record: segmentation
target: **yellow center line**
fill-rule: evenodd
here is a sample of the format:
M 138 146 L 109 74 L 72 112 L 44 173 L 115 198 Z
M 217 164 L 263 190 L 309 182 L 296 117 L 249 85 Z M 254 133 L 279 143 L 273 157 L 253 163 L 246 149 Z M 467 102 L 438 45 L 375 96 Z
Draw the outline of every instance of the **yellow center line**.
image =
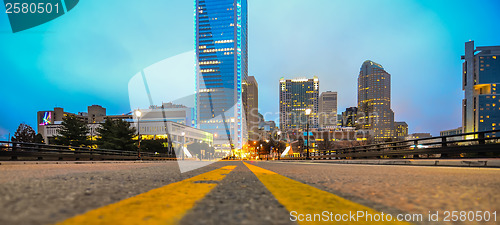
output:
M 142 194 L 102 207 L 74 217 L 57 224 L 107 224 L 177 224 L 182 218 L 197 202 L 205 197 L 211 190 L 217 186 L 216 181 L 220 181 L 237 166 L 227 166 L 178 182 L 170 184 L 160 188 L 154 189 Z
M 394 221 L 388 222 L 374 221 L 376 218 L 371 221 L 367 221 L 366 217 L 351 217 L 350 215 L 355 214 L 359 211 L 365 214 L 380 215 L 380 212 L 370 208 L 345 199 L 333 194 L 294 180 L 265 169 L 246 163 L 244 163 L 257 177 L 274 196 L 290 213 L 290 218 L 297 221 L 300 224 L 329 224 L 337 222 L 335 215 L 342 215 L 336 218 L 342 221 L 338 223 L 351 224 L 410 224 L 406 222 L 398 222 Z M 324 211 L 333 213 L 333 215 L 328 213 L 326 217 Z M 396 220 L 396 215 L 391 219 Z M 351 218 L 355 218 L 354 222 Z

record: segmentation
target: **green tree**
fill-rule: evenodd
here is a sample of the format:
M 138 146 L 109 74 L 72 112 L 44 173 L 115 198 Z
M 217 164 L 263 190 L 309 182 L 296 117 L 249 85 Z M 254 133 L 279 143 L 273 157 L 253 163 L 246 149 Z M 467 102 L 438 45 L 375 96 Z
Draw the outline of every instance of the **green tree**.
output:
M 167 145 L 168 141 L 167 139 L 158 139 L 154 140 L 141 140 L 141 151 L 146 152 L 150 152 L 155 153 L 153 152 L 163 153 L 167 153 L 168 151 L 168 149 Z
M 24 123 L 21 123 L 17 129 L 14 135 L 11 139 L 11 141 L 15 142 L 19 142 L 32 143 L 35 141 L 35 133 L 34 129 L 30 126 Z
M 71 146 L 80 147 L 88 145 L 87 135 L 89 131 L 89 129 L 86 123 L 74 115 L 68 115 L 63 118 L 63 122 L 61 123 L 62 127 L 58 129 L 58 134 L 55 138 L 55 143 L 59 145 L 64 145 Z
M 44 139 L 42 135 L 39 133 L 34 137 L 34 143 L 44 144 L 42 143 L 44 143 Z
M 127 150 L 132 151 L 136 150 L 136 141 L 132 139 L 136 136 L 136 129 L 130 126 L 129 122 L 119 119 L 114 120 L 112 119 L 107 119 L 97 131 L 99 133 L 99 137 L 97 138 L 96 143 L 99 147 L 99 148 L 117 150 Z

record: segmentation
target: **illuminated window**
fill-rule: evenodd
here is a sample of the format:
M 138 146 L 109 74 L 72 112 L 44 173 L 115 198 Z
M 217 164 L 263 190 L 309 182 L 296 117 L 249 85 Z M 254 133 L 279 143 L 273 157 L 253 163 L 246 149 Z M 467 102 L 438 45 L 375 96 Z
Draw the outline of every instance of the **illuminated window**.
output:
M 484 120 L 480 120 L 481 123 L 485 121 Z
M 496 56 L 492 56 L 493 59 L 496 59 Z

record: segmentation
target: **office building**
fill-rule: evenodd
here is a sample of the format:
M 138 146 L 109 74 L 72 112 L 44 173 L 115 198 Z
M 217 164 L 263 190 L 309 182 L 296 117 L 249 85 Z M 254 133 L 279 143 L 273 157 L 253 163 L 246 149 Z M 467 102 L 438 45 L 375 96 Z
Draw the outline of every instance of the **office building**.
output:
M 321 128 L 332 128 L 337 127 L 337 96 L 338 98 L 337 92 L 334 92 L 328 91 L 326 92 L 322 92 L 319 97 L 319 114 L 318 112 L 319 126 Z
M 395 134 L 395 138 L 398 140 L 405 140 L 405 139 L 408 135 L 408 124 L 405 122 L 395 122 L 395 126 L 394 130 Z
M 337 127 L 341 127 L 343 122 L 343 119 L 342 114 L 337 114 Z
M 246 112 L 247 128 L 248 132 L 249 140 L 259 140 L 259 124 L 258 101 L 258 85 L 256 80 L 254 76 L 248 76 L 247 85 L 246 84 L 247 90 L 246 94 L 247 98 L 247 108 Z
M 430 138 L 433 136 L 429 133 L 411 133 L 413 134 L 409 134 L 405 139 L 406 140 L 412 140 L 424 138 Z
M 459 135 L 463 133 L 463 128 L 461 127 L 458 128 L 449 130 L 440 131 L 440 136 L 442 136 Z M 455 136 L 453 137 L 449 137 L 448 136 L 447 141 L 456 141 L 463 140 L 463 136 Z
M 452 129 L 448 130 L 440 131 L 440 136 L 447 136 L 454 135 L 458 135 L 463 133 L 463 129 L 462 127 L 458 127 L 460 128 Z
M 287 79 L 281 78 L 279 84 L 280 98 L 279 96 L 280 106 L 279 110 L 280 116 L 280 129 L 284 131 L 290 129 L 305 129 L 308 119 L 309 121 L 310 128 L 318 128 L 318 120 L 317 116 L 319 109 L 319 80 L 315 75 L 312 79 L 304 78 Z M 308 117 L 305 114 L 306 109 L 311 109 L 311 113 Z
M 183 105 L 179 104 L 174 104 L 170 102 L 168 103 L 164 103 L 160 106 L 150 106 L 149 109 L 141 109 L 142 114 L 141 121 L 170 121 L 192 127 L 195 127 L 193 116 L 194 114 L 194 108 L 187 107 Z
M 247 0 L 195 0 L 195 47 L 197 63 L 196 76 L 196 122 L 199 128 L 213 133 L 215 137 L 214 143 L 216 147 L 231 150 L 235 148 L 241 148 L 248 138 L 246 126 L 245 112 L 247 104 L 245 93 L 247 81 L 247 4 Z
M 259 135 L 259 140 L 263 141 L 265 140 L 269 140 L 272 138 L 276 138 L 276 136 L 279 130 L 274 121 L 266 121 L 262 120 L 259 124 L 259 131 L 258 129 Z
M 89 123 L 99 123 L 104 121 L 104 117 L 106 116 L 106 108 L 103 107 L 98 105 L 87 106 L 87 117 L 86 122 Z
M 357 107 L 348 107 L 350 108 L 346 108 L 346 109 L 342 114 L 342 126 L 345 127 L 356 127 L 357 123 Z
M 367 60 L 362 64 L 358 78 L 358 105 L 357 120 L 362 129 L 368 129 L 373 130 L 375 141 L 383 141 L 394 138 L 394 113 L 391 108 L 391 77 L 389 73 L 385 71 L 381 65 L 369 60 Z
M 495 130 L 500 128 L 500 93 L 498 89 L 500 86 L 500 46 L 496 46 L 474 47 L 474 41 L 465 42 L 465 54 L 462 58 L 463 62 L 463 88 L 465 96 L 462 102 L 462 121 L 463 133 L 467 133 L 481 131 Z M 498 134 L 492 134 L 493 137 L 500 135 Z M 491 134 L 487 134 L 489 137 Z

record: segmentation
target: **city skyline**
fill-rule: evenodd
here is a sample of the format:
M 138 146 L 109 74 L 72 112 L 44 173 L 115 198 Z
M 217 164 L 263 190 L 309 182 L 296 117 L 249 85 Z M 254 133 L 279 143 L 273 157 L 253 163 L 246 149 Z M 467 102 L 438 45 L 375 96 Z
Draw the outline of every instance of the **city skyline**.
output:
M 359 63 L 368 59 L 381 63 L 393 76 L 393 106 L 397 121 L 407 121 L 411 132 L 430 132 L 436 135 L 439 131 L 459 127 L 461 123 L 461 62 L 460 57 L 463 53 L 463 43 L 471 39 L 479 46 L 498 45 L 498 31 L 489 29 L 500 16 L 489 12 L 498 7 L 498 2 L 489 2 L 481 6 L 473 5 L 425 2 L 387 3 L 367 3 L 361 4 L 318 1 L 290 1 L 285 4 L 279 1 L 267 3 L 257 1 L 249 3 L 250 57 L 250 75 L 254 75 L 259 83 L 260 99 L 277 94 L 275 80 L 287 73 L 292 77 L 307 75 L 317 75 L 322 81 L 320 92 L 331 90 L 339 93 L 339 109 L 355 106 L 355 82 Z M 130 111 L 127 100 L 126 83 L 136 71 L 161 59 L 189 49 L 192 44 L 192 3 L 163 3 L 149 15 L 136 11 L 144 8 L 131 9 L 121 6 L 121 13 L 138 14 L 120 23 L 109 19 L 118 16 L 112 13 L 87 20 L 86 12 L 105 10 L 108 3 L 100 3 L 103 7 L 96 7 L 96 2 L 82 2 L 72 13 L 31 30 L 12 35 L 5 14 L 0 17 L 0 27 L 2 40 L 1 65 L 7 75 L 3 77 L 5 85 L 2 89 L 5 110 L 1 111 L 1 116 L 9 119 L 0 122 L 0 139 L 6 139 L 9 132 L 13 133 L 21 121 L 35 127 L 36 123 L 33 112 L 59 106 L 67 108 L 71 111 L 83 111 L 86 105 L 98 104 L 107 107 L 111 113 L 118 114 Z M 346 17 L 345 21 L 337 20 L 355 9 L 369 12 L 370 7 L 388 14 L 372 21 L 365 21 L 371 14 L 359 19 Z M 476 26 L 477 19 L 469 19 L 462 24 L 459 16 L 470 10 L 485 12 L 486 17 Z M 261 112 L 278 112 L 278 104 L 271 101 L 260 102 Z M 179 25 L 167 20 L 162 29 L 148 22 L 159 18 L 175 18 Z M 361 29 L 377 31 L 379 38 L 355 36 Z M 329 7 L 319 7 L 328 3 L 336 13 L 340 7 L 346 12 L 332 15 L 324 13 Z M 21 82 L 30 91 L 20 92 L 13 87 Z M 271 10 L 280 4 L 286 5 L 285 10 L 271 14 Z M 286 34 L 298 34 L 292 27 L 306 29 L 295 37 L 285 37 Z M 300 11 L 304 17 L 302 21 L 290 17 Z M 175 45 L 159 44 L 163 38 L 172 41 Z M 332 39 L 346 46 L 326 45 Z M 422 20 L 411 20 L 408 15 L 421 16 Z M 275 60 L 270 62 L 261 56 L 268 54 Z M 321 30 L 325 25 L 330 25 L 336 29 Z M 390 21 L 397 16 L 403 16 L 399 22 Z M 265 21 L 257 15 L 271 15 Z M 115 28 L 108 31 L 101 28 L 111 25 Z M 290 44 L 295 42 L 294 49 L 288 51 Z M 383 35 L 381 27 L 392 36 Z M 404 35 L 405 30 L 417 36 Z M 430 91 L 422 93 L 416 92 L 422 89 Z M 378 44 L 372 47 L 372 39 Z M 171 35 L 172 29 L 178 35 Z M 345 34 L 336 37 L 337 32 Z M 281 24 L 277 28 L 271 24 Z M 356 40 L 346 40 L 354 36 Z M 400 94 L 407 90 L 410 94 Z

